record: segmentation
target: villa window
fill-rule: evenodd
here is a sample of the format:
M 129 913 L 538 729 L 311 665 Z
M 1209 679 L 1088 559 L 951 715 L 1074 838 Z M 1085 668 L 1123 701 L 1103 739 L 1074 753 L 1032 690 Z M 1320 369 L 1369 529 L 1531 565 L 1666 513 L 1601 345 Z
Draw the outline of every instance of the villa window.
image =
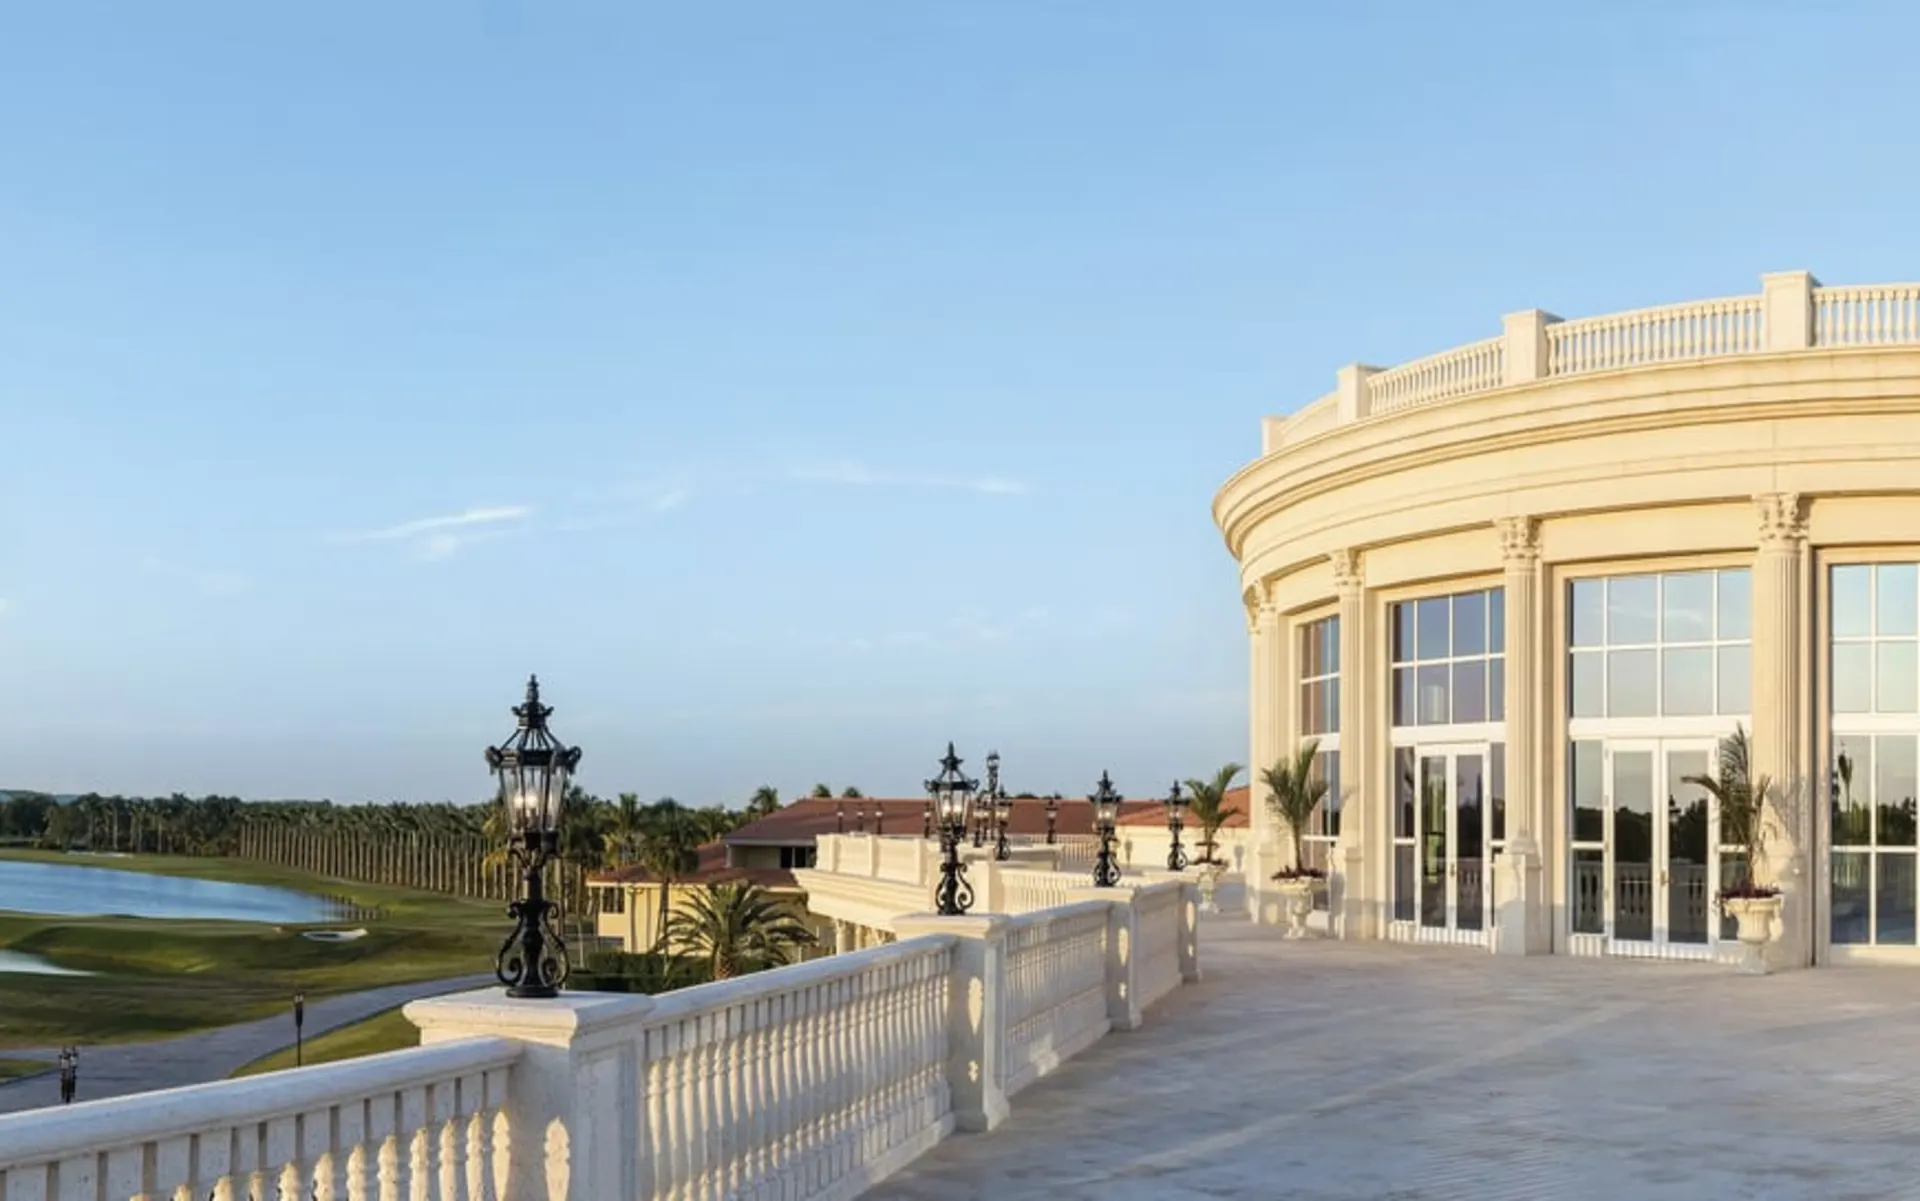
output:
M 1504 590 L 1497 588 L 1399 603 L 1392 606 L 1393 725 L 1397 727 L 1483 724 L 1504 721 Z
M 1920 564 L 1836 566 L 1830 572 L 1830 686 L 1833 759 L 1828 783 L 1831 849 L 1830 940 L 1837 944 L 1916 946 L 1916 834 L 1916 796 L 1920 790 L 1920 705 Z
M 606 914 L 618 915 L 624 913 L 624 890 L 618 887 L 610 887 L 599 890 L 599 912 Z
M 1299 633 L 1300 669 L 1298 723 L 1300 740 L 1318 739 L 1318 749 L 1314 763 L 1315 776 L 1328 784 L 1326 796 L 1301 840 L 1307 866 L 1330 871 L 1333 845 L 1339 835 L 1341 816 L 1340 736 L 1340 621 L 1336 615 L 1301 625 Z M 1315 907 L 1325 909 L 1327 905 L 1326 889 L 1315 891 Z
M 779 848 L 780 867 L 786 870 L 811 868 L 815 866 L 816 856 L 816 848 L 808 846 L 784 846 Z
M 1742 568 L 1576 580 L 1570 585 L 1569 715 L 1573 718 L 1640 718 L 1685 716 L 1744 715 L 1750 711 L 1751 652 L 1750 648 L 1751 572 Z

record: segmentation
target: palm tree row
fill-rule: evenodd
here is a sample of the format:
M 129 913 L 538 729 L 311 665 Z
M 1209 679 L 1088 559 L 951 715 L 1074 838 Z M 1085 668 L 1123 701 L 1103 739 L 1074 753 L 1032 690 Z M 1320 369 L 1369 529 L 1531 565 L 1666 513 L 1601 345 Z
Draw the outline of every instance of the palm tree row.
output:
M 83 848 L 90 851 L 246 857 L 340 879 L 488 899 L 508 899 L 519 887 L 507 854 L 508 821 L 498 798 L 473 806 L 447 802 L 347 805 L 324 801 L 246 801 L 226 796 L 146 798 L 87 794 L 63 805 L 42 794 L 14 793 L 0 800 L 0 837 L 62 849 Z M 644 804 L 631 792 L 610 803 L 575 786 L 567 796 L 561 864 L 556 870 L 558 893 L 583 911 L 586 874 L 608 867 L 641 865 L 672 882 L 691 872 L 695 849 L 781 807 L 776 789 L 760 787 L 742 811 L 715 805 L 691 808 L 669 798 Z

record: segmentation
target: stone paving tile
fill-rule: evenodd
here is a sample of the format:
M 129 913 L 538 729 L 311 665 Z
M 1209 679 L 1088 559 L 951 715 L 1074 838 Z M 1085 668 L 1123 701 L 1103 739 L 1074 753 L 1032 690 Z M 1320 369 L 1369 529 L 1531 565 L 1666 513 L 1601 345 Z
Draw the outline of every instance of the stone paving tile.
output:
M 988 1135 L 958 1135 L 865 1196 L 872 1201 L 964 1201 L 1030 1197 L 1058 1201 L 1189 1201 L 1205 1199 L 1328 1201 L 1543 1201 L 1553 1198 L 1653 1201 L 1920 1198 L 1920 973 L 1903 967 L 1822 969 L 1754 979 L 1715 966 L 1556 957 L 1509 959 L 1465 949 L 1279 940 L 1274 931 L 1223 918 L 1203 928 L 1204 981 L 1163 1001 L 1140 1031 L 1113 1035 L 1015 1098 L 1010 1122 Z

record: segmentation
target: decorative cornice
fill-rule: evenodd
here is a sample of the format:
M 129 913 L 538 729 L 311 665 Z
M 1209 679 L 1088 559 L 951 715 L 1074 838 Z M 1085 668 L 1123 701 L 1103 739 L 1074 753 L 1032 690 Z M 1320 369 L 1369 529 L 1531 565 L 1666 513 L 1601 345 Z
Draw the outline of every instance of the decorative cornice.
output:
M 1538 562 L 1540 554 L 1539 533 L 1539 519 L 1529 516 L 1509 516 L 1495 519 L 1494 523 L 1500 537 L 1503 559 L 1511 566 L 1530 567 Z
M 1343 548 L 1331 552 L 1328 557 L 1334 574 L 1336 589 L 1341 592 L 1364 589 L 1364 555 L 1359 549 Z
M 1755 495 L 1753 499 L 1759 516 L 1759 547 L 1764 550 L 1778 550 L 1797 551 L 1807 537 L 1806 500 L 1801 494 L 1792 492 Z
M 1435 405 L 1421 406 L 1325 431 L 1300 444 L 1265 455 L 1233 474 L 1216 495 L 1212 513 L 1234 559 L 1244 561 L 1245 544 L 1252 532 L 1294 506 L 1376 480 L 1475 455 L 1641 432 L 1672 433 L 1681 427 L 1844 417 L 1910 416 L 1920 388 L 1920 348 L 1872 346 L 1842 349 L 1820 356 L 1833 370 L 1810 374 L 1803 354 L 1681 362 L 1598 376 L 1559 377 Z M 1858 460 L 1857 448 L 1813 444 L 1781 447 L 1744 457 L 1756 465 L 1832 466 Z M 1603 482 L 1607 473 L 1574 466 L 1527 484 Z M 1680 452 L 1657 460 L 1675 471 L 1688 470 L 1688 456 Z M 1486 495 L 1506 497 L 1514 482 L 1487 479 Z M 1524 396 L 1532 402 L 1525 412 L 1508 410 Z

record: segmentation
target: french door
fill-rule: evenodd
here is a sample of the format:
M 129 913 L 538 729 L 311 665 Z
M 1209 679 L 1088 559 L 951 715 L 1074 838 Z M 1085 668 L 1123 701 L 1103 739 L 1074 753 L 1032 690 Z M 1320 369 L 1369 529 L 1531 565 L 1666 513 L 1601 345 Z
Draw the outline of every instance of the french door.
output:
M 1716 745 L 1712 740 L 1607 740 L 1604 749 L 1604 806 L 1601 823 L 1576 830 L 1570 885 L 1574 949 L 1622 955 L 1671 958 L 1712 957 L 1719 933 L 1712 903 L 1719 856 L 1718 817 L 1707 790 L 1688 778 L 1712 775 Z
M 1492 849 L 1488 783 L 1490 758 L 1488 744 L 1396 747 L 1395 768 L 1398 779 L 1394 852 L 1394 934 L 1400 938 L 1447 942 L 1483 942 L 1490 922 L 1491 856 Z

